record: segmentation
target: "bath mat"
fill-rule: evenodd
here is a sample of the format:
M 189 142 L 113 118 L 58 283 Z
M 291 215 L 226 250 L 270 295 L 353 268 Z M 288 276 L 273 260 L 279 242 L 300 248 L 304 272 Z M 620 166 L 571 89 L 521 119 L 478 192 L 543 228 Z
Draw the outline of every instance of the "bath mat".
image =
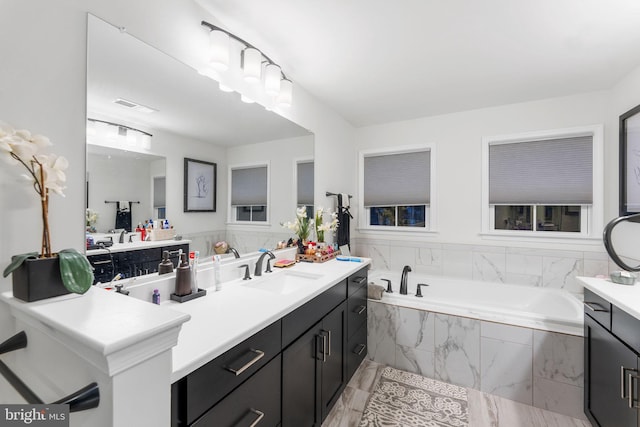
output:
M 359 427 L 455 427 L 468 426 L 467 394 L 465 388 L 431 379 L 415 374 L 389 367 L 385 367 L 378 382 L 369 398 L 360 422 Z

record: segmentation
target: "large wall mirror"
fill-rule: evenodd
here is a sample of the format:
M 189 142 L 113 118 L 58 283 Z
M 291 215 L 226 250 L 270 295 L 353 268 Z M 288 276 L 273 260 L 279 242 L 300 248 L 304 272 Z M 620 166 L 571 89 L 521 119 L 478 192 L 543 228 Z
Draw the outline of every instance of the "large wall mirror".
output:
M 297 203 L 296 172 L 298 162 L 313 161 L 313 134 L 297 125 L 257 104 L 248 104 L 241 101 L 238 93 L 222 92 L 216 81 L 201 75 L 192 68 L 95 16 L 88 15 L 87 90 L 87 207 L 99 215 L 94 226 L 99 233 L 115 228 L 118 202 L 141 202 L 131 204 L 132 227 L 148 218 L 167 218 L 179 234 L 193 241 L 194 247 L 208 255 L 214 242 L 220 239 L 226 240 L 245 251 L 272 246 L 276 239 L 288 234 L 279 224 L 294 218 Z M 246 224 L 235 222 L 229 215 L 230 169 L 253 163 L 270 165 L 269 196 L 269 220 L 267 224 Z M 217 164 L 216 212 L 183 212 L 183 193 L 184 157 Z

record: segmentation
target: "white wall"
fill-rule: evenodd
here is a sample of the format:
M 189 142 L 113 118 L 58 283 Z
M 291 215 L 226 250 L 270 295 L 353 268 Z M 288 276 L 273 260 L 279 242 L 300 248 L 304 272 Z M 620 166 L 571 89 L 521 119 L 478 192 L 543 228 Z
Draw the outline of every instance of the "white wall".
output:
M 610 93 L 605 91 L 462 112 L 362 128 L 356 131 L 356 151 L 373 148 L 432 143 L 436 148 L 436 196 L 432 198 L 433 207 L 437 210 L 438 225 L 437 233 L 422 237 L 417 236 L 411 238 L 425 241 L 468 244 L 504 244 L 505 242 L 495 243 L 482 238 L 479 234 L 481 230 L 481 138 L 488 136 L 598 124 L 610 124 L 607 112 Z M 606 165 L 610 163 L 611 157 L 608 152 L 612 146 L 617 146 L 617 139 L 608 134 L 605 139 Z M 613 188 L 609 175 L 615 171 L 608 167 L 606 188 Z M 524 246 L 545 247 L 546 245 L 524 244 Z M 355 237 L 366 237 L 370 235 L 356 233 Z M 355 198 L 351 206 L 358 204 Z M 600 249 L 602 245 L 597 244 L 595 248 Z M 355 156 L 352 164 L 356 164 Z

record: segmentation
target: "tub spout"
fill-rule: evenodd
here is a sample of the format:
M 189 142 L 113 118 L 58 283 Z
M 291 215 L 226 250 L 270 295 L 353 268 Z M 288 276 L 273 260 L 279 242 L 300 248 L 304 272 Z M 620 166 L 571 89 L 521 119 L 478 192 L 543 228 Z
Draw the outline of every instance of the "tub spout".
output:
M 399 291 L 401 295 L 407 295 L 407 278 L 408 272 L 411 272 L 412 270 L 410 266 L 406 265 L 403 269 L 401 277 L 400 286 L 400 291 Z

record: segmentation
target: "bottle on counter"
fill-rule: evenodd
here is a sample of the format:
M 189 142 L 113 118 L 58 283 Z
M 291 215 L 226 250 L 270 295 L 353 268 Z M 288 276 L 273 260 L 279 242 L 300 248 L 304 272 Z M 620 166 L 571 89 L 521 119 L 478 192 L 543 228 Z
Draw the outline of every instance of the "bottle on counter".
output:
M 221 289 L 221 277 L 220 270 L 221 256 L 219 255 L 214 255 L 213 260 L 214 277 L 215 283 L 215 287 L 216 291 L 220 291 Z
M 191 273 L 191 292 L 194 293 L 198 292 L 197 277 L 198 261 L 199 255 L 199 251 L 191 251 L 189 254 Z
M 180 255 L 180 261 L 179 265 L 176 269 L 175 294 L 178 296 L 185 296 L 191 294 L 191 271 L 187 257 L 185 252 Z
M 169 251 L 164 250 L 163 253 L 162 260 L 159 264 L 158 269 L 158 274 L 160 275 L 169 273 L 173 272 L 173 264 L 169 257 Z
M 152 297 L 152 302 L 155 304 L 159 305 L 160 303 L 160 294 L 158 289 L 154 289 Z

